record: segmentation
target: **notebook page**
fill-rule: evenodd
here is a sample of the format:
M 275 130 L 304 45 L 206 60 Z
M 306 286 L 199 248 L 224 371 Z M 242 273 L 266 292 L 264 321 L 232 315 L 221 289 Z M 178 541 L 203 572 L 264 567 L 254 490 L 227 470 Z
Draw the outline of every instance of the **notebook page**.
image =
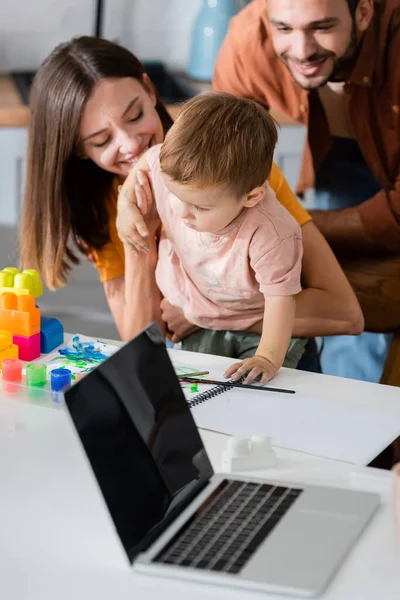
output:
M 363 465 L 367 464 L 400 435 L 400 418 L 392 414 L 342 401 L 335 401 L 319 398 L 303 396 L 297 393 L 293 395 L 276 393 L 233 389 L 193 408 L 192 413 L 198 427 L 240 437 L 249 437 L 254 434 L 269 435 L 272 439 L 272 445 L 324 457 Z

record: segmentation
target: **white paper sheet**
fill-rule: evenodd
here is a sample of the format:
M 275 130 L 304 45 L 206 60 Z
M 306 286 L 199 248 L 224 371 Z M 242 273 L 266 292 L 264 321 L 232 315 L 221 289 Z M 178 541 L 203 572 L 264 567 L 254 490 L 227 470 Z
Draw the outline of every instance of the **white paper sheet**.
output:
M 367 464 L 400 435 L 400 417 L 381 411 L 341 401 L 335 401 L 303 396 L 297 393 L 292 395 L 267 392 L 233 389 L 194 407 L 192 412 L 198 427 L 240 437 L 248 437 L 254 434 L 271 435 L 273 445 L 276 446 L 361 465 Z

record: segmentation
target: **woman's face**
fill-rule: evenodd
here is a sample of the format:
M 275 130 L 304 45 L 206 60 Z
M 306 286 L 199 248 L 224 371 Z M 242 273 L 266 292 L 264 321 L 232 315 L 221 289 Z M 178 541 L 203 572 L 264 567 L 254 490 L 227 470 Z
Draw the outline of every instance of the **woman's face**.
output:
M 95 86 L 85 106 L 82 117 L 79 134 L 79 150 L 82 157 L 90 159 L 101 168 L 109 172 L 126 177 L 137 159 L 150 147 L 163 141 L 164 135 L 162 124 L 155 108 L 156 98 L 148 77 L 144 75 L 144 84 L 133 78 L 108 78 L 103 80 Z

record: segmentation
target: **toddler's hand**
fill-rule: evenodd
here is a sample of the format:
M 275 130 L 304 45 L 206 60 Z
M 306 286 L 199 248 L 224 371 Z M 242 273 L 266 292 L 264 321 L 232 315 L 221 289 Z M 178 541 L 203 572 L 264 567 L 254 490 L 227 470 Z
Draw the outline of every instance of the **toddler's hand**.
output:
M 269 359 L 259 355 L 255 355 L 254 357 L 250 357 L 232 365 L 227 369 L 224 375 L 227 378 L 232 378 L 235 382 L 245 376 L 243 383 L 248 385 L 258 378 L 264 386 L 268 381 L 274 377 L 278 370 Z

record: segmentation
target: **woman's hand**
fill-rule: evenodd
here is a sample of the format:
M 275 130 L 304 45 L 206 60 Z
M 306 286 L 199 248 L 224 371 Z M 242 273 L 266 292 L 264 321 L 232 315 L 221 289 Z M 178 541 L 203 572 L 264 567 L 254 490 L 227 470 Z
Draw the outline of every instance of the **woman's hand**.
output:
M 199 327 L 189 322 L 185 317 L 182 310 L 172 305 L 164 298 L 161 302 L 160 309 L 161 307 L 161 318 L 166 323 L 168 331 L 169 331 L 173 334 L 171 338 L 172 343 L 177 343 L 190 334 L 199 329 Z
M 134 168 L 129 174 L 123 185 L 119 189 L 116 225 L 119 237 L 125 246 L 131 249 L 135 252 L 148 252 L 150 247 L 148 238 L 155 233 L 160 223 L 155 204 L 151 184 L 150 172 L 144 169 Z M 139 167 L 142 160 L 140 160 L 137 167 Z

